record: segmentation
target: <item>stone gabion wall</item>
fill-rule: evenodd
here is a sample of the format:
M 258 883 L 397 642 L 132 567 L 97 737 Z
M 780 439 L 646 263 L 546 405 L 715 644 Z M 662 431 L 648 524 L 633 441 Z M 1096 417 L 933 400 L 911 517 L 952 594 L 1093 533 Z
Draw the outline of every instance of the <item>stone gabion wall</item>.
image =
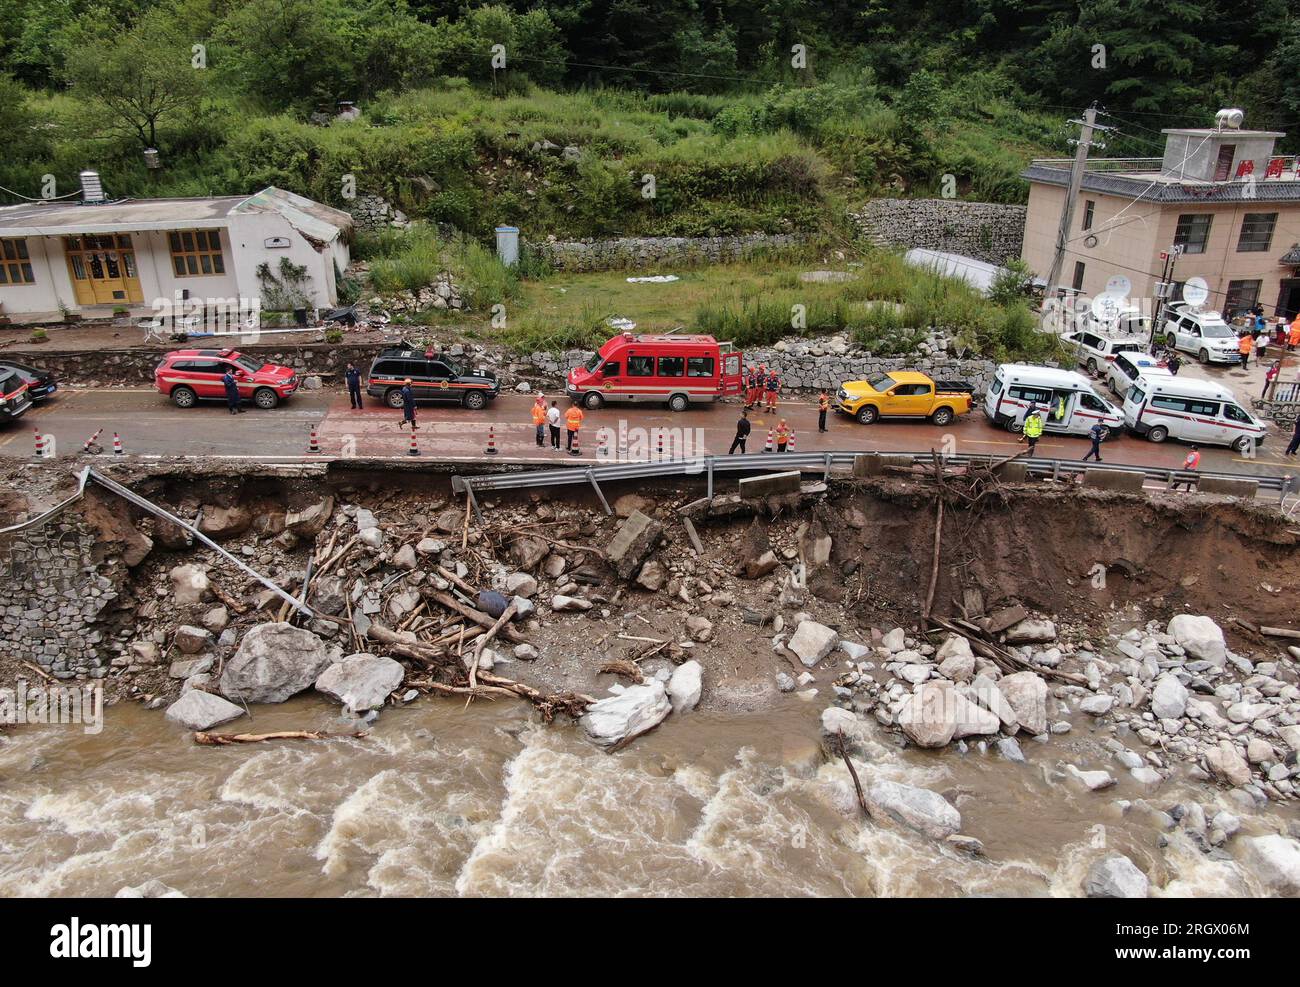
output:
M 990 263 L 1002 265 L 1008 258 L 1018 258 L 1022 251 L 1026 206 L 941 199 L 875 199 L 850 217 L 862 235 L 870 241 L 882 245 L 925 248 L 957 253 Z
M 110 665 L 102 653 L 108 649 L 104 630 L 99 624 L 103 612 L 119 597 L 119 584 L 100 572 L 92 560 L 93 536 L 73 513 L 67 512 L 44 525 L 3 537 L 0 541 L 0 640 L 17 657 L 39 664 L 58 679 L 104 678 Z
M 756 252 L 769 249 L 784 249 L 798 244 L 802 238 L 789 234 L 751 234 L 745 235 L 691 238 L 681 237 L 625 238 L 598 240 L 528 242 L 527 247 L 541 256 L 555 269 L 576 272 L 631 269 L 648 273 L 672 273 L 647 270 L 657 265 L 670 266 L 723 263 L 742 259 Z
M 398 210 L 380 196 L 368 193 L 359 195 L 348 205 L 347 211 L 352 215 L 355 229 L 360 232 L 373 232 L 391 227 L 402 228 L 410 225 L 406 215 Z

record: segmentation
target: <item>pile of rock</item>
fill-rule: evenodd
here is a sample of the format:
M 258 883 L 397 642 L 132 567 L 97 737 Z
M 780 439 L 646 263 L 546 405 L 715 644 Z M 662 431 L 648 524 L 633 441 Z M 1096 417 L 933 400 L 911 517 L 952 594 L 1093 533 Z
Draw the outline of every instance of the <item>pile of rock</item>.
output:
M 1180 613 L 1162 629 L 1157 623 L 1119 635 L 1104 652 L 1087 643 L 1077 648 L 1061 647 L 1053 622 L 1027 616 L 1006 629 L 1003 636 L 1029 667 L 1008 675 L 992 661 L 974 655 L 965 637 L 950 635 L 937 648 L 895 627 L 874 644 L 874 661 L 856 661 L 835 683 L 841 703 L 901 732 L 916 746 L 935 748 L 971 739 L 1016 761 L 1024 758 L 1015 739 L 1019 733 L 1041 741 L 1072 731 L 1071 713 L 1090 716 L 1095 727 L 1111 735 L 1107 741 L 1115 760 L 1139 783 L 1155 788 L 1172 773 L 1174 762 L 1185 762 L 1190 778 L 1216 781 L 1240 791 L 1245 805 L 1296 798 L 1300 783 L 1300 690 L 1290 656 L 1255 662 L 1229 651 L 1221 629 L 1208 617 Z M 1108 770 L 1084 770 L 1069 764 L 1065 774 L 1093 791 L 1111 786 L 1115 780 Z M 1052 670 L 1067 674 L 1049 688 Z M 1134 750 L 1124 741 L 1139 740 L 1145 749 Z
M 411 313 L 441 310 L 451 310 L 458 311 L 467 308 L 459 289 L 449 272 L 443 271 L 434 283 L 415 291 L 402 291 L 380 297 L 371 297 L 368 301 L 371 309 L 381 309 L 396 313 Z

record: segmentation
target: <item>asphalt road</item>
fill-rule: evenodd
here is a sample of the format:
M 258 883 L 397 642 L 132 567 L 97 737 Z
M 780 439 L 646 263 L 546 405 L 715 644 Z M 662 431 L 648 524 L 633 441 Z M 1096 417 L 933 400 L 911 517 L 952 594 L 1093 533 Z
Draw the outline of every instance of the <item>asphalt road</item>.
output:
M 203 403 L 189 410 L 178 409 L 153 389 L 67 387 L 16 422 L 0 425 L 0 456 L 34 457 L 34 429 L 54 436 L 59 455 L 76 454 L 97 428 L 105 429 L 99 440 L 107 451 L 117 430 L 129 456 L 204 456 L 270 462 L 308 460 L 309 432 L 316 426 L 322 457 L 407 457 L 411 434 L 398 426 L 402 415 L 368 398 L 366 408 L 351 411 L 345 393 L 336 390 L 302 391 L 269 412 L 246 406 L 246 414 L 231 417 L 223 403 Z M 423 405 L 418 409 L 416 438 L 420 457 L 455 462 L 485 461 L 490 428 L 495 429 L 496 460 L 560 463 L 595 461 L 597 429 L 611 429 L 610 455 L 618 453 L 621 433 L 629 460 L 659 458 L 655 429 L 667 429 L 664 456 L 728 453 L 739 411 L 737 404 L 703 405 L 675 415 L 659 405 L 613 406 L 586 413 L 579 458 L 536 446 L 529 411 L 534 397 L 507 393 L 483 411 L 472 412 L 456 406 Z M 818 434 L 815 401 L 785 401 L 776 416 L 753 414 L 748 452 L 762 451 L 768 429 L 784 417 L 795 430 L 796 451 L 917 451 L 1009 455 L 1025 447 L 1016 437 L 989 424 L 978 409 L 947 428 L 900 420 L 865 426 L 831 412 L 826 433 Z M 1254 459 L 1224 448 L 1203 447 L 1202 470 L 1274 476 L 1295 471 L 1296 461 L 1281 456 L 1288 435 L 1271 434 Z M 1187 448 L 1174 440 L 1159 445 L 1128 435 L 1114 437 L 1102 447 L 1105 462 L 1166 468 L 1180 466 Z M 1044 436 L 1037 455 L 1048 458 L 1081 459 L 1090 446 L 1085 438 Z

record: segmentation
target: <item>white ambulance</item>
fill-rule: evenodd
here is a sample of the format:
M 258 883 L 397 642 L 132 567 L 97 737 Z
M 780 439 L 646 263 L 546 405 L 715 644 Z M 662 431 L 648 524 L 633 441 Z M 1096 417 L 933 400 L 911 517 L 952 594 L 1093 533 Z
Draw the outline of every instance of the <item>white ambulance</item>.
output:
M 1130 431 L 1157 443 L 1173 438 L 1199 444 L 1227 445 L 1242 453 L 1253 453 L 1266 435 L 1266 426 L 1244 409 L 1230 390 L 1215 382 L 1180 377 L 1150 378 L 1143 376 L 1133 383 L 1125 397 L 1123 409 L 1125 424 Z
M 1031 407 L 1037 407 L 1043 419 L 1045 433 L 1085 435 L 1099 422 L 1114 432 L 1123 424 L 1123 414 L 1108 401 L 1090 378 L 1075 371 L 1021 364 L 1002 364 L 997 369 L 985 397 L 983 410 L 990 422 L 1014 433 L 1022 432 L 1023 422 Z

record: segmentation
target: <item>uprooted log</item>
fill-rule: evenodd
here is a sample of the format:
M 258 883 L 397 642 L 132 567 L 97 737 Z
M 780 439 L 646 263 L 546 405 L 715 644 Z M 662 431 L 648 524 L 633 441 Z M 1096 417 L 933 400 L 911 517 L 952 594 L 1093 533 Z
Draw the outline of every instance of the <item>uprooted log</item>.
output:
M 430 679 L 409 679 L 406 684 L 412 688 L 423 689 L 447 695 L 489 698 L 506 695 L 514 696 L 529 701 L 542 715 L 544 722 L 551 723 L 557 713 L 564 713 L 576 719 L 582 716 L 588 706 L 596 701 L 592 696 L 573 692 L 546 693 L 522 683 L 479 671 L 477 684 L 470 686 L 465 679 L 459 679 L 454 683 L 445 683 Z
M 343 737 L 364 738 L 367 734 L 363 732 L 335 733 L 324 731 L 281 731 L 258 734 L 217 734 L 200 731 L 196 731 L 193 738 L 197 744 L 207 746 L 222 746 L 253 743 L 284 739 L 299 740 L 313 740 L 330 739 Z
M 424 643 L 410 642 L 397 633 L 378 623 L 372 623 L 367 629 L 365 637 L 384 645 L 393 654 L 416 661 L 426 666 L 437 667 L 445 663 L 448 657 L 447 651 L 443 648 Z
M 870 818 L 871 814 L 866 801 L 859 777 L 847 751 L 844 733 L 841 728 L 836 734 L 838 745 L 838 750 L 850 774 L 856 794 L 857 800 L 864 815 Z
M 490 615 L 462 602 L 450 593 L 439 591 L 422 591 L 422 595 L 487 630 L 491 630 L 496 622 Z M 499 629 L 500 636 L 514 643 L 525 643 L 525 637 L 508 624 Z

